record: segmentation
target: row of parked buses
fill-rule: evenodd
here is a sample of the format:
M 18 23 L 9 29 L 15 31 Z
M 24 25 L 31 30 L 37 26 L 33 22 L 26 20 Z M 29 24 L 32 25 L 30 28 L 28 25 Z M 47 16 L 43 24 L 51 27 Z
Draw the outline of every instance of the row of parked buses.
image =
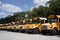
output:
M 60 15 L 50 15 L 46 18 L 42 17 L 35 17 L 28 19 L 26 19 L 22 20 L 9 23 L 5 24 L 0 24 L 0 29 L 2 30 L 15 31 L 21 32 L 32 33 L 44 33 L 45 34 L 50 33 L 57 34 L 60 30 Z

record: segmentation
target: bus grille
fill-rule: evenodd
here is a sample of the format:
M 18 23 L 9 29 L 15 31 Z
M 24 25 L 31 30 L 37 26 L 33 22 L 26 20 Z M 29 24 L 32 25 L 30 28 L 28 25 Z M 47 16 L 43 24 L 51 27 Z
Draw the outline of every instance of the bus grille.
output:
M 42 28 L 43 30 L 47 29 L 47 26 L 42 26 Z

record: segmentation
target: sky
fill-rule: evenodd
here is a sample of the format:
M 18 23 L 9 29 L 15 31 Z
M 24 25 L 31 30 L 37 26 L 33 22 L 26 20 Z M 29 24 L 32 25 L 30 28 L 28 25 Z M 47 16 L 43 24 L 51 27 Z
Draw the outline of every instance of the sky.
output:
M 0 18 L 3 18 L 9 15 L 12 15 L 17 12 L 27 11 L 31 11 L 34 7 L 39 7 L 37 6 L 41 5 L 45 6 L 45 3 L 50 0 L 0 0 Z

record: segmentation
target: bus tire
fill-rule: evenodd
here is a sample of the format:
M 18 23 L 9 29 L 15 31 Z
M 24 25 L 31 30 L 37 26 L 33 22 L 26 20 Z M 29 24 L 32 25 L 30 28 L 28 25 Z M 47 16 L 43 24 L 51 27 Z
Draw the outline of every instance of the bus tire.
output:
M 39 34 L 39 30 L 38 29 L 34 29 L 33 33 L 35 34 Z
M 54 28 L 53 31 L 53 35 L 56 35 L 58 33 L 58 29 L 56 28 Z

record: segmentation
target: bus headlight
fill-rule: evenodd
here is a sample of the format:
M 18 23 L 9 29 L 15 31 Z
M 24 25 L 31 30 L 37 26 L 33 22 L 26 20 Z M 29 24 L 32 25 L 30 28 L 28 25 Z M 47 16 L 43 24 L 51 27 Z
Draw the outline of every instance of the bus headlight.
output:
M 52 26 L 50 26 L 50 29 L 52 29 Z

